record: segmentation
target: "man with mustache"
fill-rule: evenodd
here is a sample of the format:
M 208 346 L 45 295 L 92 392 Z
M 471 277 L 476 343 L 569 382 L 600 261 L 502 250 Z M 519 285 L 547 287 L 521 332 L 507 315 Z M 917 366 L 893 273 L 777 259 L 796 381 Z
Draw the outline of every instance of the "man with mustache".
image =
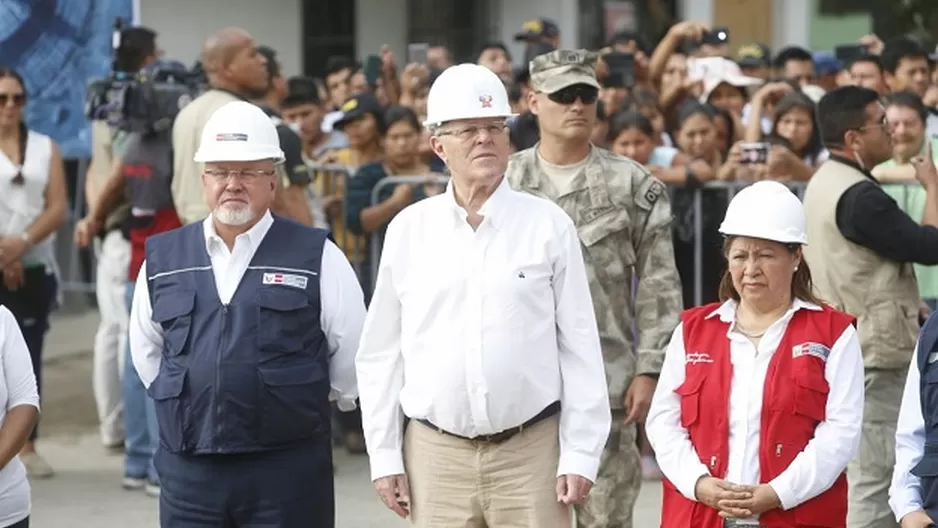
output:
M 330 422 L 330 399 L 336 399 L 341 410 L 353 409 L 358 394 L 353 361 L 364 318 L 364 298 L 353 269 L 326 232 L 271 215 L 269 210 L 277 188 L 277 165 L 285 161 L 274 124 L 258 106 L 236 100 L 219 108 L 206 122 L 194 161 L 205 164 L 201 179 L 209 214 L 204 220 L 147 239 L 146 258 L 138 276 L 129 322 L 132 361 L 155 404 L 161 439 L 154 463 L 161 480 L 160 519 L 162 527 L 195 526 L 275 526 L 283 528 L 334 527 L 334 498 Z
M 584 50 L 560 50 L 535 57 L 530 63 L 532 92 L 528 94 L 528 105 L 539 121 L 540 143 L 511 157 L 506 177 L 513 188 L 555 201 L 574 221 L 578 242 L 583 248 L 592 302 L 601 334 L 612 416 L 612 430 L 603 452 L 594 494 L 576 510 L 579 528 L 632 527 L 632 511 L 641 486 L 642 469 L 635 424 L 645 421 L 668 343 L 682 309 L 681 287 L 673 253 L 670 204 L 666 187 L 639 164 L 592 145 L 590 139 L 595 122 L 599 86 L 595 71 L 598 55 Z M 633 327 L 637 319 L 639 347 L 636 351 Z

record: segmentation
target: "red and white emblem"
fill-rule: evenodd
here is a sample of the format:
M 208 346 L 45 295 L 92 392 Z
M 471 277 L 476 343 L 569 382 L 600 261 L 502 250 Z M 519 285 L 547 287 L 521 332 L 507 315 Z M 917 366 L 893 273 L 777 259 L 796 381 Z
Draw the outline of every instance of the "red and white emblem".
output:
M 492 104 L 493 100 L 492 96 L 487 94 L 479 95 L 479 100 L 482 108 L 492 108 Z

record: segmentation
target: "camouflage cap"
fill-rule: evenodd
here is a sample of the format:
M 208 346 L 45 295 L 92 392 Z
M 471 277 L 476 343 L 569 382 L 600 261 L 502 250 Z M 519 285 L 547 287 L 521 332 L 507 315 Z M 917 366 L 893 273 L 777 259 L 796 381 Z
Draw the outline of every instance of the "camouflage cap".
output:
M 536 91 L 550 94 L 576 84 L 585 84 L 600 89 L 596 76 L 596 65 L 599 57 L 597 53 L 582 49 L 580 50 L 557 50 L 535 57 L 529 64 L 532 88 Z

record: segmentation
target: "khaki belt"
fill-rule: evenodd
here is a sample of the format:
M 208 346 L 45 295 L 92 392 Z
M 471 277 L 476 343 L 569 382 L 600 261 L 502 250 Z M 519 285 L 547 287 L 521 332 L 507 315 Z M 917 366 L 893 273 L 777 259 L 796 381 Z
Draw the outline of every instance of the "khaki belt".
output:
M 533 426 L 542 421 L 559 413 L 561 409 L 561 405 L 559 401 L 555 401 L 526 422 L 519 426 L 489 435 L 482 435 L 471 438 L 456 434 L 445 430 L 424 419 L 415 419 L 420 423 L 443 434 L 458 438 L 465 440 L 495 444 L 499 444 L 508 440 L 524 430 Z

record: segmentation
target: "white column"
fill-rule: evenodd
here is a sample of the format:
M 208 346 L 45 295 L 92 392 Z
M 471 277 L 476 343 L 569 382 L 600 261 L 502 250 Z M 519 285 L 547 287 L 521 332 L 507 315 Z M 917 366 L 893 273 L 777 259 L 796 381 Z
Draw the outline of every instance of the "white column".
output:
M 774 0 L 773 11 L 773 42 L 765 44 L 770 44 L 774 52 L 784 47 L 793 45 L 808 48 L 810 43 L 811 14 L 815 3 L 811 0 Z
M 399 64 L 405 64 L 407 55 L 408 33 L 408 5 L 407 0 L 355 0 L 355 42 L 358 59 L 364 59 L 367 55 L 378 54 L 382 45 L 388 45 L 393 52 Z
M 707 24 L 713 24 L 718 21 L 713 21 L 714 11 L 714 0 L 680 0 L 678 7 L 678 13 L 681 20 L 691 20 Z

